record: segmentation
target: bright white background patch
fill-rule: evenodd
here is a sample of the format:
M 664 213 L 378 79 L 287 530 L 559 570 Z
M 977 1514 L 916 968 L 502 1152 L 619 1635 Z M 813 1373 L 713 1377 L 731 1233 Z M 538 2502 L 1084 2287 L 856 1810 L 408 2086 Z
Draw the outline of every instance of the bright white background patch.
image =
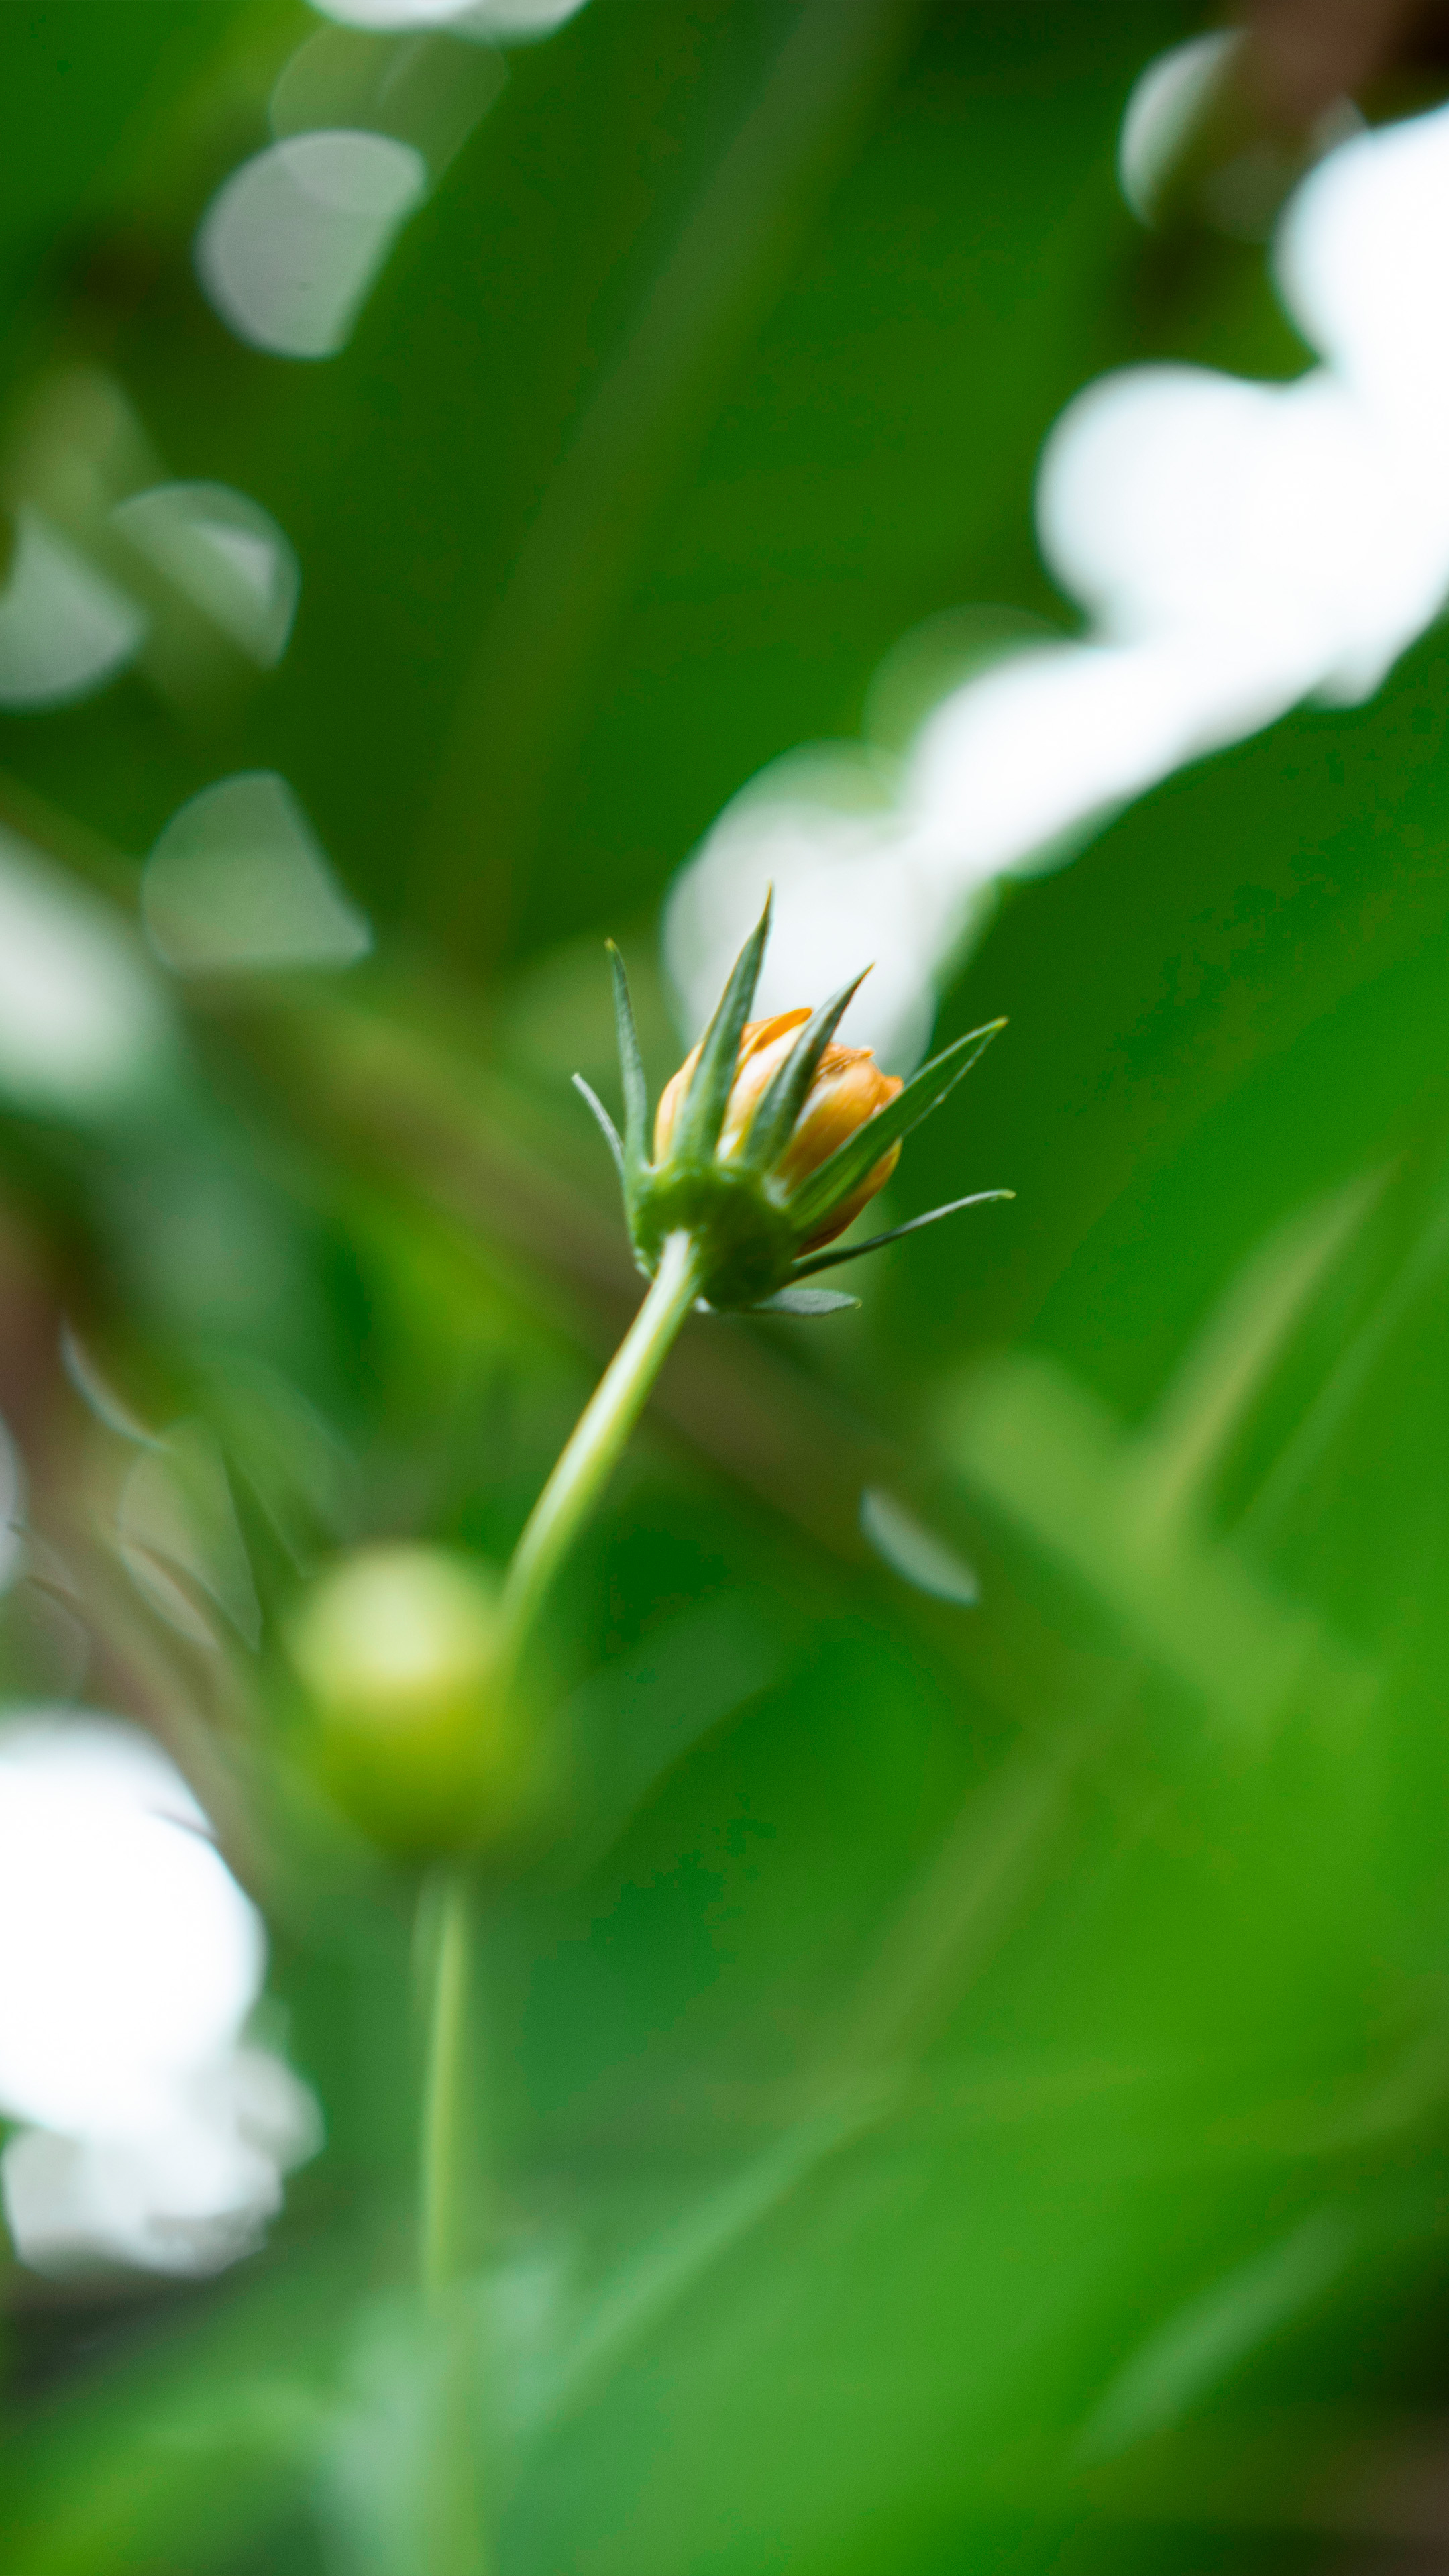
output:
M 111 2258 L 175 2271 L 206 2270 L 244 2250 L 279 2204 L 281 2169 L 316 2144 L 316 2107 L 281 2062 L 240 2042 L 261 1985 L 266 1951 L 261 1922 L 210 1840 L 205 1817 L 174 1764 L 146 1735 L 116 1719 L 42 1711 L 15 1713 L 0 1726 L 0 2110 L 31 2127 L 5 2149 L 3 2176 L 7 2219 L 22 2259 L 43 2264 Z
M 700 1028 L 775 876 L 774 976 L 764 1006 L 815 1001 L 859 964 L 878 961 L 850 1014 L 848 1033 L 905 1065 L 930 1027 L 939 976 L 985 916 L 981 900 L 996 877 L 1070 857 L 1091 828 L 1185 762 L 1256 731 L 1309 695 L 1351 703 L 1372 690 L 1449 594 L 1449 299 L 1449 108 L 1340 143 L 1302 183 L 1280 226 L 1274 263 L 1285 304 L 1328 361 L 1288 386 L 1252 384 L 1196 367 L 1136 367 L 1086 389 L 1048 439 L 1037 496 L 1042 553 L 1093 622 L 1086 638 L 1016 655 L 944 695 L 904 756 L 894 799 L 845 823 L 828 794 L 790 798 L 787 816 L 767 777 L 735 800 L 676 883 L 665 922 L 666 957 L 687 1032 Z M 840 746 L 821 768 L 863 755 Z
M 88 1113 L 134 1098 L 169 1055 L 173 1034 L 154 971 L 121 917 L 0 826 L 0 1093 L 27 1107 Z

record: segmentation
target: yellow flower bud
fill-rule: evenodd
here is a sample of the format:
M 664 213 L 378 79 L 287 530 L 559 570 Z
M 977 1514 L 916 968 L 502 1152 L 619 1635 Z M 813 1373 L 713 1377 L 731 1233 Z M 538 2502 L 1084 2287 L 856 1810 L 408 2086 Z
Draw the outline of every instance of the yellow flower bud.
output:
M 479 1845 L 506 1830 L 527 1798 L 529 1741 L 512 1693 L 501 1684 L 503 1637 L 497 1583 L 483 1569 L 460 1555 L 417 1543 L 365 1546 L 332 1566 L 315 1581 L 292 1624 L 287 1643 L 315 1720 L 315 1765 L 336 1802 L 371 1838 L 392 1851 L 420 1856 Z
M 851 1048 L 832 1043 L 825 1048 L 805 1103 L 773 1169 L 788 1188 L 797 1185 L 904 1088 L 900 1078 L 883 1073 L 869 1048 Z M 773 1076 L 789 1053 L 796 1032 L 811 1016 L 805 1008 L 799 1008 L 744 1027 L 717 1151 L 723 1161 L 741 1152 L 755 1114 Z M 804 1252 L 840 1235 L 887 1181 L 900 1155 L 898 1141 L 867 1174 L 861 1183 L 799 1247 Z M 666 1087 L 659 1101 L 654 1130 L 655 1164 L 664 1162 L 701 1049 L 697 1045 Z
M 703 1038 L 667 1086 L 656 1113 L 650 1159 L 647 1086 L 622 960 L 610 944 L 626 1128 L 622 1136 L 586 1082 L 574 1077 L 610 1145 L 620 1177 L 633 1251 L 640 1270 L 658 1281 L 668 1247 L 687 1250 L 689 1281 L 701 1304 L 716 1310 L 822 1315 L 860 1301 L 802 1285 L 821 1272 L 1000 1192 L 974 1193 L 857 1245 L 834 1244 L 894 1171 L 903 1136 L 945 1098 L 1004 1023 L 998 1021 L 954 1041 L 905 1083 L 879 1069 L 870 1050 L 835 1044 L 835 1033 L 863 977 L 858 975 L 811 1013 L 801 1008 L 760 1021 L 747 1020 L 760 973 L 770 919 L 770 901 L 739 955 Z

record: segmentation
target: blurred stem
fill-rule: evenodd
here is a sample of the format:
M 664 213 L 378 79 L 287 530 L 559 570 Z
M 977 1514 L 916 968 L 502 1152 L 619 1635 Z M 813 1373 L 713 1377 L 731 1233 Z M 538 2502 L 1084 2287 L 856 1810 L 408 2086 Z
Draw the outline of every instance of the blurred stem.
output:
M 429 2482 L 429 2565 L 440 2576 L 485 2576 L 488 2560 L 486 2522 L 477 2485 L 469 2394 L 476 2373 L 472 2323 L 452 2296 L 474 2253 L 470 2231 L 469 2040 L 474 1885 L 466 1862 L 440 1864 L 421 1892 L 428 2026 L 419 2158 L 419 2264 L 424 2300 L 441 2332 L 444 2377 L 436 2437 L 436 2476 Z M 517 1665 L 562 1558 L 603 1491 L 699 1287 L 699 1266 L 693 1241 L 683 1232 L 668 1237 L 644 1302 L 567 1444 L 519 1540 L 505 1586 L 509 1666 Z
M 681 1232 L 667 1237 L 648 1294 L 563 1452 L 519 1540 L 508 1571 L 504 1599 L 513 1662 L 519 1658 L 561 1560 L 601 1494 L 622 1453 L 670 1347 L 699 1293 L 698 1259 L 690 1236 Z
M 439 2576 L 488 2576 L 491 2554 L 476 2436 L 474 2392 L 480 2383 L 477 2318 L 453 2295 L 473 2252 L 469 2219 L 473 2167 L 468 2112 L 473 1886 L 466 1862 L 441 1865 L 424 1884 L 421 1900 L 428 2024 L 419 2163 L 419 2259 L 422 2292 L 435 2335 L 439 2377 L 429 2427 L 426 2477 L 420 2499 L 423 2562 Z
M 518 1542 L 508 1573 L 503 1600 L 508 1623 L 507 1668 L 516 1669 L 558 1566 L 616 1466 L 675 1336 L 699 1293 L 699 1268 L 693 1240 L 681 1231 L 668 1237 L 644 1302 L 562 1454 Z M 442 1864 L 423 1886 L 428 2029 L 419 2165 L 420 2280 L 429 2303 L 438 2307 L 467 2265 L 467 2070 L 473 1887 L 465 1861 Z
M 430 1918 L 429 2011 L 420 2150 L 420 2274 L 429 2305 L 438 2306 L 465 2266 L 466 2063 L 471 1973 L 472 1890 L 467 1865 L 460 1862 L 443 1866 L 426 1882 L 423 1894 Z

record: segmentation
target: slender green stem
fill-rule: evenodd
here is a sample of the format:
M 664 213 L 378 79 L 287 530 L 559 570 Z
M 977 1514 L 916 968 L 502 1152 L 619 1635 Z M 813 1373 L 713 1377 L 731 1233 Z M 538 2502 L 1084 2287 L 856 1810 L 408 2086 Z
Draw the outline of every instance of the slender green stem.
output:
M 438 2442 L 438 2474 L 430 2500 L 430 2563 L 441 2576 L 486 2576 L 488 2545 L 475 2479 L 467 2405 L 467 2327 L 449 2294 L 469 2266 L 468 2042 L 472 1930 L 472 1879 L 466 1861 L 439 1867 L 423 1888 L 421 1923 L 430 1943 L 425 1972 L 429 2015 L 419 2162 L 419 2262 L 424 2299 L 444 2329 L 448 2361 Z M 565 1553 L 600 1495 L 627 1442 L 674 1338 L 699 1293 L 698 1261 L 688 1234 L 670 1235 L 641 1308 L 561 1456 L 519 1540 L 506 1580 L 507 1667 L 515 1670 Z
M 473 1907 L 471 1876 L 465 1863 L 441 1865 L 423 1885 L 418 1928 L 426 1945 L 422 1962 L 429 2013 L 419 2159 L 419 2247 L 421 2287 L 434 2330 L 438 2376 L 429 2416 L 427 2472 L 418 2498 L 419 2536 L 425 2562 L 439 2576 L 488 2576 L 491 2555 L 482 2472 L 471 2397 L 479 2371 L 478 2322 L 453 2295 L 468 2266 L 471 2167 L 466 2099 Z
M 428 1976 L 429 2018 L 420 2143 L 419 2186 L 421 2283 L 430 2305 L 438 2305 L 465 2266 L 464 2221 L 466 2178 L 463 2169 L 467 2128 L 465 2098 L 471 1957 L 472 1898 L 469 1872 L 465 1863 L 451 1863 L 435 1872 L 424 1888 L 431 1948 Z
M 506 1580 L 507 1665 L 515 1669 L 560 1562 L 619 1459 L 674 1337 L 698 1294 L 698 1264 L 691 1238 L 679 1232 L 666 1239 L 654 1279 L 634 1322 L 575 1428 L 519 1540 Z M 466 2076 L 471 1935 L 471 1884 L 466 1862 L 455 1862 L 435 1873 L 422 1892 L 431 1947 L 427 1972 L 429 2022 L 419 2165 L 420 2277 L 429 2302 L 440 2302 L 465 2265 Z
M 692 1239 L 682 1231 L 666 1238 L 654 1279 L 629 1331 L 574 1430 L 519 1539 L 507 1575 L 504 1598 L 513 1660 L 520 1656 L 562 1558 L 597 1501 L 621 1455 L 676 1334 L 699 1294 L 698 1262 Z

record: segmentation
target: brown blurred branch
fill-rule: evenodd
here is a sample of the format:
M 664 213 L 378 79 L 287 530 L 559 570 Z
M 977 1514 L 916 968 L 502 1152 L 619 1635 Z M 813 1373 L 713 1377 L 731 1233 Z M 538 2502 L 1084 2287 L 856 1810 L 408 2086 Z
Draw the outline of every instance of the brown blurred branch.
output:
M 1307 128 L 1338 99 L 1355 95 L 1398 58 L 1412 32 L 1428 14 L 1424 0 L 1256 0 L 1246 15 L 1251 49 L 1245 75 L 1270 120 L 1297 129 Z
M 1433 2551 L 1423 2565 L 1441 2568 L 1449 2545 L 1449 2425 L 1442 2420 L 1387 2416 L 1367 2407 L 1309 2405 L 1187 2427 L 1143 2441 L 1122 2457 L 1083 2474 L 1082 2494 L 1114 2519 L 1221 2529 L 1291 2532 L 1372 2545 Z

